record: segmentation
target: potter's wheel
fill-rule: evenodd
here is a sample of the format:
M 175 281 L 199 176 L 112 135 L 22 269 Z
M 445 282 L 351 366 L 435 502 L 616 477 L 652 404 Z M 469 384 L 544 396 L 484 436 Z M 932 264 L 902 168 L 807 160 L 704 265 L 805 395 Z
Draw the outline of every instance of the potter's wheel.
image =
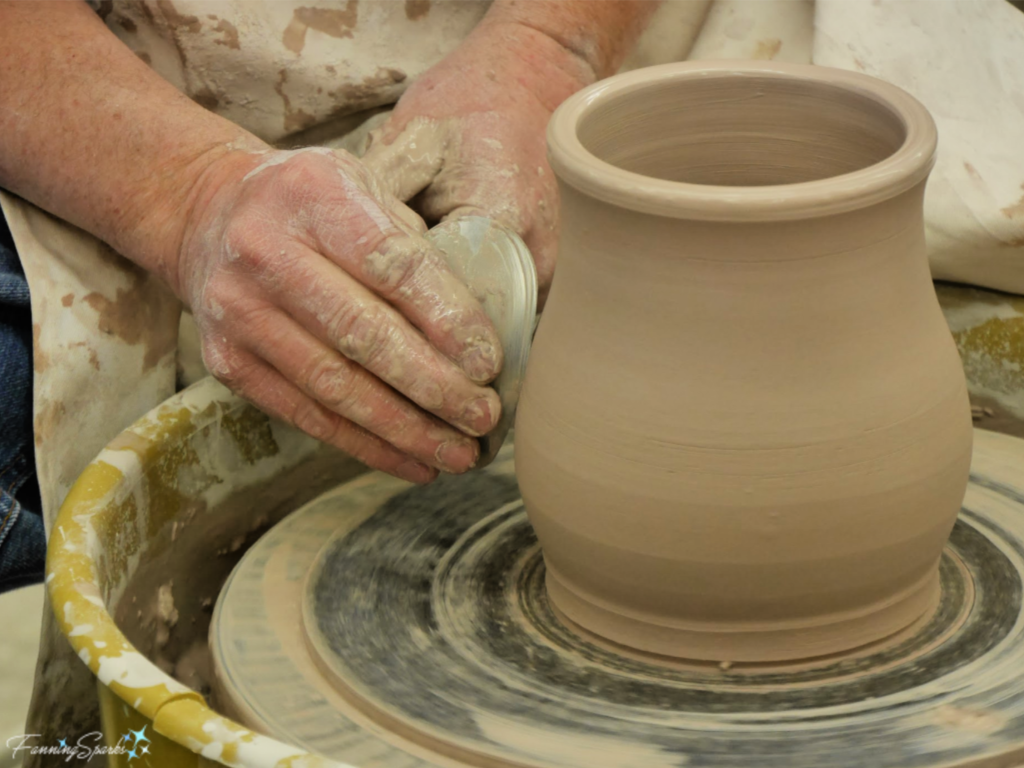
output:
M 978 430 L 970 487 L 941 566 L 942 600 L 936 611 L 899 636 L 846 656 L 787 666 L 686 664 L 631 654 L 573 629 L 551 609 L 543 588 L 543 560 L 517 494 L 509 448 L 485 471 L 416 488 L 376 473 L 347 483 L 296 512 L 263 537 L 244 557 L 222 592 L 210 634 L 219 676 L 219 703 L 228 713 L 275 737 L 360 768 L 477 765 L 570 766 L 574 768 L 661 766 L 755 766 L 759 768 L 1016 765 L 1024 759 L 1024 479 L 1024 441 Z

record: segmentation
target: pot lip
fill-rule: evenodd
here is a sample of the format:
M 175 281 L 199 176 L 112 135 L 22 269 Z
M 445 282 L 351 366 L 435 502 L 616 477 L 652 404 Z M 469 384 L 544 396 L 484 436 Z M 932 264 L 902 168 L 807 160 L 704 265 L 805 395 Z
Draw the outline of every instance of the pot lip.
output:
M 602 80 L 569 97 L 555 112 L 547 129 L 548 159 L 558 179 L 583 193 L 613 205 L 652 215 L 711 221 L 779 221 L 809 218 L 847 212 L 882 202 L 908 190 L 925 180 L 935 162 L 937 135 L 934 120 L 922 103 L 901 88 L 862 73 L 815 65 L 743 61 L 683 62 L 643 68 Z M 622 169 L 594 156 L 578 139 L 577 127 L 594 109 L 626 93 L 665 82 L 718 78 L 756 77 L 819 82 L 866 97 L 888 109 L 903 123 L 907 138 L 891 156 L 865 168 L 824 179 L 791 184 L 743 187 L 694 184 L 653 178 Z

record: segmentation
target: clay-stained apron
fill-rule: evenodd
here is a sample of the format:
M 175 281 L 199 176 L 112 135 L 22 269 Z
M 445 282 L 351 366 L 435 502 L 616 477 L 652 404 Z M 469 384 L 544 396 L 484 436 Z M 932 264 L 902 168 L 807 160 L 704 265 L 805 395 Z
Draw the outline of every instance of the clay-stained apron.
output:
M 807 0 L 671 0 L 663 5 L 624 69 L 685 59 L 744 58 L 816 63 L 864 71 L 907 88 L 930 107 L 939 125 L 942 149 L 926 203 L 930 251 L 934 275 L 1024 294 L 1024 167 L 1016 161 L 1024 123 L 1024 16 L 1001 0 L 957 0 L 950 2 Z M 327 143 L 360 122 L 358 113 L 392 104 L 411 80 L 457 45 L 485 12 L 488 4 L 427 0 L 344 0 L 317 3 L 178 0 L 106 0 L 95 5 L 111 29 L 142 59 L 196 101 L 273 143 Z M 165 288 L 91 236 L 2 191 L 0 203 L 11 229 L 31 287 L 35 340 L 35 417 L 36 451 L 47 531 L 72 481 L 105 444 L 130 423 L 174 392 L 179 304 Z M 92 679 L 46 611 L 36 686 L 27 732 L 40 734 L 41 745 L 99 728 Z
M 33 318 L 35 452 L 47 533 L 63 499 L 80 472 L 113 436 L 174 392 L 177 331 L 180 303 L 161 283 L 109 249 L 105 244 L 13 195 L 1 193 L 0 203 L 13 235 L 30 286 Z M 41 733 L 39 744 L 54 744 L 72 734 L 84 734 L 97 730 L 95 683 L 61 634 L 49 609 L 44 615 L 35 689 L 26 733 Z
M 238 123 L 274 144 L 309 127 L 327 125 L 324 137 L 335 137 L 361 121 L 357 114 L 394 102 L 409 82 L 457 45 L 487 9 L 487 3 L 460 3 L 447 0 L 396 2 L 365 0 L 330 3 L 154 0 L 127 2 L 96 3 L 109 28 L 154 69 L 202 105 Z M 34 333 L 34 419 L 37 465 L 47 532 L 74 479 L 115 435 L 174 393 L 180 303 L 159 281 L 143 272 L 95 238 L 11 194 L 0 192 L 0 202 L 30 284 Z M 35 743 L 43 746 L 100 729 L 94 680 L 60 633 L 50 609 L 44 616 L 35 688 L 26 732 L 40 734 Z M 26 766 L 43 764 L 39 756 L 29 756 Z

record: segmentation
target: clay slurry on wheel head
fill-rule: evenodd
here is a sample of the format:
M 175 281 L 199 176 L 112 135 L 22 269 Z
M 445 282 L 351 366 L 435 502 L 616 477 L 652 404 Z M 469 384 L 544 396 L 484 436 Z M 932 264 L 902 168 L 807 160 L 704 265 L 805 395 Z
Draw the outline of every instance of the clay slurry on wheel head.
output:
M 549 593 L 555 606 L 583 628 L 624 645 L 661 654 L 727 661 L 775 661 L 838 653 L 895 634 L 937 606 L 939 557 L 963 498 L 970 458 L 971 423 L 962 368 L 932 288 L 925 256 L 922 199 L 937 137 L 925 108 L 903 91 L 863 75 L 818 67 L 725 62 L 659 66 L 604 81 L 568 100 L 552 119 L 547 138 L 563 201 L 559 270 L 535 340 L 516 422 L 517 472 L 528 513 L 544 549 Z
M 345 764 L 435 768 L 441 766 L 580 768 L 863 768 L 991 768 L 1019 764 L 1024 751 L 1024 626 L 1020 608 L 1024 568 L 1024 491 L 1019 484 L 1024 442 L 981 430 L 964 509 L 940 561 L 941 606 L 904 634 L 847 654 L 792 664 L 718 666 L 628 653 L 569 624 L 550 604 L 544 584 L 545 567 L 513 481 L 511 445 L 483 472 L 444 477 L 428 487 L 409 487 L 377 472 L 346 483 L 290 515 L 248 551 L 221 593 L 210 630 L 221 704 L 229 703 L 248 726 Z

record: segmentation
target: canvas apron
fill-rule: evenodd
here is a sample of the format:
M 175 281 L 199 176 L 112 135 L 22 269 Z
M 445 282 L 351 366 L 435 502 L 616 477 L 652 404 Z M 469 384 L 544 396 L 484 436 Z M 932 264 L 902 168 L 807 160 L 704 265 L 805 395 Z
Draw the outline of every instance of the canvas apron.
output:
M 455 47 L 487 11 L 487 4 L 433 0 L 337 2 L 150 0 L 133 2 L 117 0 L 96 6 L 108 27 L 162 76 L 202 105 L 274 144 L 315 143 L 343 136 L 378 108 L 394 103 L 409 82 Z M 175 391 L 180 303 L 162 284 L 88 234 L 10 194 L 1 193 L 0 201 L 30 286 L 34 336 L 34 424 L 37 470 L 48 533 L 65 494 L 82 470 L 114 436 Z M 99 729 L 94 681 L 45 610 L 36 682 L 26 733 L 41 734 L 33 743 L 47 745 Z M 186 379 L 202 372 L 195 354 L 184 365 Z M 47 758 L 30 757 L 26 765 L 44 765 Z M 195 336 L 187 347 L 196 353 Z
M 679 0 L 664 3 L 623 69 L 686 59 L 745 58 L 814 63 L 860 70 L 903 86 L 927 104 L 938 121 L 942 149 L 926 201 L 930 257 L 935 276 L 1024 294 L 1024 168 L 1019 147 L 1024 131 L 1024 15 L 1001 0 L 962 0 L 937 4 L 921 0 Z M 413 79 L 455 47 L 487 11 L 487 3 L 438 0 L 343 0 L 338 2 L 222 0 L 106 0 L 96 6 L 109 28 L 161 75 L 200 104 L 281 147 L 342 141 L 370 115 L 393 103 Z M 175 391 L 177 369 L 191 379 L 202 373 L 194 331 L 178 337 L 180 305 L 164 286 L 88 234 L 7 193 L 0 193 L 0 203 L 11 230 L 31 288 L 34 337 L 36 459 L 47 531 L 74 479 L 112 437 Z M 93 680 L 59 632 L 47 609 L 28 730 L 42 745 L 99 728 Z M 179 346 L 190 354 L 176 364 Z

